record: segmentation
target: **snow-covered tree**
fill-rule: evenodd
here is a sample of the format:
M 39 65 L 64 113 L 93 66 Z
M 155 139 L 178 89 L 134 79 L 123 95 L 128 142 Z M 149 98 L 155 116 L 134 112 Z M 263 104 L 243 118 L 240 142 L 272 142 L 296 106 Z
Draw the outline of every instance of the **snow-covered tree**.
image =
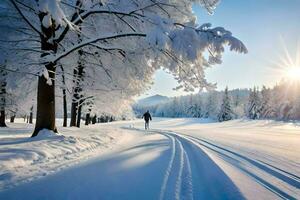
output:
M 203 104 L 201 96 L 197 95 L 199 96 L 194 97 L 192 103 L 188 108 L 188 113 L 190 117 L 200 118 L 204 116 L 203 112 L 204 114 L 203 107 L 204 107 Z
M 268 88 L 264 86 L 263 85 L 261 92 L 261 103 L 260 114 L 261 118 L 271 118 L 273 115 L 273 110 L 271 106 L 271 90 Z
M 224 93 L 221 106 L 218 116 L 218 119 L 220 122 L 225 121 L 232 120 L 234 116 L 233 113 L 231 106 L 231 103 L 230 98 L 228 92 L 228 87 L 226 87 Z
M 154 116 L 165 117 L 208 117 L 212 119 L 219 119 L 221 113 L 230 113 L 229 118 L 236 118 L 247 117 L 251 119 L 266 119 L 289 120 L 300 120 L 300 82 L 281 81 L 281 82 L 272 88 L 262 87 L 261 92 L 256 86 L 252 89 L 236 89 L 224 92 L 225 91 L 217 91 L 203 92 L 184 96 L 176 97 L 176 101 L 173 99 L 162 104 L 156 105 L 154 109 Z M 143 112 L 149 108 L 139 107 Z M 221 111 L 217 108 L 222 107 Z M 227 95 L 223 94 L 227 92 Z
M 247 108 L 247 116 L 251 119 L 259 119 L 261 114 L 261 102 L 259 94 L 259 90 L 255 87 L 254 86 L 253 90 L 250 90 L 249 98 Z
M 108 67 L 101 65 L 106 73 L 117 66 L 111 64 L 118 63 L 119 67 L 128 68 L 127 73 L 119 74 L 118 78 L 130 80 L 128 86 L 139 86 L 135 89 L 145 88 L 140 86 L 151 82 L 153 72 L 161 66 L 169 70 L 186 90 L 191 90 L 195 88 L 214 87 L 206 81 L 204 72 L 206 68 L 213 64 L 221 63 L 221 56 L 224 51 L 224 45 L 229 45 L 231 50 L 246 52 L 245 46 L 228 31 L 221 27 L 212 28 L 210 24 L 197 25 L 192 10 L 193 1 L 186 0 L 182 1 L 164 0 L 157 1 L 149 0 L 138 1 L 134 0 L 110 0 L 102 2 L 89 0 L 85 1 L 76 0 L 65 2 L 57 0 L 41 0 L 35 1 L 31 0 L 5 0 L 4 7 L 8 9 L 10 20 L 25 28 L 22 33 L 15 31 L 15 40 L 24 41 L 13 47 L 17 50 L 25 49 L 31 53 L 30 59 L 20 60 L 16 66 L 21 69 L 27 66 L 26 71 L 42 74 L 38 78 L 37 107 L 37 114 L 36 125 L 33 136 L 37 135 L 40 130 L 45 128 L 56 132 L 55 119 L 55 83 L 58 63 L 63 63 L 69 60 L 80 51 L 84 51 L 92 57 L 96 57 L 94 53 L 97 48 L 101 63 L 110 63 Z M 197 1 L 211 13 L 219 1 L 214 0 Z M 93 87 L 85 92 L 92 92 L 96 85 L 105 90 L 107 85 L 103 88 L 101 81 L 95 80 Z M 90 72 L 94 71 L 95 67 L 87 67 Z M 108 84 L 108 91 L 112 88 L 114 84 Z M 65 68 L 65 72 L 69 73 L 72 69 Z M 11 26 L 12 30 L 16 30 L 16 26 Z M 81 37 L 78 41 L 78 32 Z M 206 58 L 206 52 L 210 54 Z M 133 64 L 131 57 L 135 59 Z M 17 19 L 12 20 L 15 15 Z
M 219 107 L 218 102 L 218 97 L 216 92 L 212 91 L 208 93 L 208 96 L 206 100 L 205 107 L 205 117 L 210 118 L 214 118 L 212 119 L 216 118 L 218 110 L 217 108 Z

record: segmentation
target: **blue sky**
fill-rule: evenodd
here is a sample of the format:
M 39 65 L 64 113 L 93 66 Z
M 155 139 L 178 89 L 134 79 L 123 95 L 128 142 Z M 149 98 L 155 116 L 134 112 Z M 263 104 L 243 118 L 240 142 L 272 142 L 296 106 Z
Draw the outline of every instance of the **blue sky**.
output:
M 209 15 L 200 7 L 195 5 L 193 9 L 197 16 L 198 24 L 210 22 L 214 26 L 222 26 L 229 30 L 247 46 L 249 53 L 245 55 L 227 51 L 224 55 L 222 64 L 215 66 L 207 71 L 207 79 L 212 82 L 216 82 L 218 86 L 218 90 L 223 89 L 227 86 L 230 88 L 241 88 L 265 85 L 272 86 L 282 78 L 282 74 L 278 72 L 274 63 L 278 62 L 283 54 L 284 45 L 287 47 L 292 57 L 296 56 L 297 43 L 300 41 L 300 0 L 229 0 L 223 0 L 216 9 L 214 15 Z M 188 94 L 181 91 L 175 91 L 171 89 L 176 87 L 176 81 L 169 75 L 162 71 L 158 71 L 155 75 L 154 83 L 153 87 L 142 96 L 143 97 L 158 94 L 169 96 L 174 96 Z

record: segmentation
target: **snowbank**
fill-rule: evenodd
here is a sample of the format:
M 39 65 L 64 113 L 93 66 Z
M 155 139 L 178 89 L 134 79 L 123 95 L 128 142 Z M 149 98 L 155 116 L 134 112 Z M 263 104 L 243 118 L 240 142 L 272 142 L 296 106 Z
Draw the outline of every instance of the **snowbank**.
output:
M 39 131 L 38 135 L 35 137 L 30 139 L 35 140 L 40 140 L 50 138 L 48 139 L 52 138 L 55 139 L 53 138 L 61 137 L 63 138 L 64 136 L 54 132 L 47 129 L 41 129 L 43 130 Z
M 16 123 L 12 124 L 8 124 L 10 128 L 6 128 L 0 129 L 0 190 L 17 185 L 17 184 L 39 178 L 88 159 L 108 152 L 119 146 L 124 142 L 131 140 L 133 138 L 126 135 L 122 130 L 109 126 L 95 125 L 87 127 L 77 128 L 59 128 L 61 135 L 45 129 L 40 131 L 39 135 L 33 138 L 29 138 L 32 132 L 33 127 L 34 126 L 22 123 Z

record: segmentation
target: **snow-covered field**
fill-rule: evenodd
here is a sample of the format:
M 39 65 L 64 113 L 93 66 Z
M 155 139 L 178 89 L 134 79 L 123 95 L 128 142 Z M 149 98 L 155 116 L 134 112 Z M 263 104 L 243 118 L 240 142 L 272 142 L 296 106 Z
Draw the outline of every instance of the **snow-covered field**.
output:
M 31 128 L 24 124 L 15 124 L 11 129 L 1 129 L 0 138 L 0 187 L 0 199 L 246 199 L 300 199 L 300 127 L 296 124 L 262 120 L 258 121 L 237 120 L 221 123 L 215 123 L 208 120 L 190 119 L 153 119 L 150 131 L 143 131 L 143 122 L 139 120 L 128 122 L 116 122 L 107 124 L 95 125 L 80 129 L 72 128 L 59 128 L 64 136 L 52 136 L 33 139 L 28 138 Z
M 33 125 L 22 123 L 22 119 L 18 119 L 16 123 L 8 123 L 9 128 L 0 128 L 0 190 L 7 188 L 13 187 L 21 183 L 30 181 L 47 175 L 83 161 L 89 158 L 104 154 L 112 150 L 119 145 L 126 144 L 133 138 L 134 134 L 124 134 L 124 130 L 115 128 L 111 126 L 103 128 L 96 125 L 87 127 L 77 128 L 65 128 L 59 127 L 60 134 L 59 135 L 46 131 L 34 138 L 30 138 L 33 131 Z

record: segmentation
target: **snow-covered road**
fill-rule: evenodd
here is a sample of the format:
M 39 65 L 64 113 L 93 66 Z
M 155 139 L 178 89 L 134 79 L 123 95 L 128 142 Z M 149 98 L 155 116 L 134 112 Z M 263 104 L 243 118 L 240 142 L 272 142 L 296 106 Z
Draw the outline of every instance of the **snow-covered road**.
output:
M 142 121 L 113 123 L 101 127 L 103 128 L 111 126 L 118 127 L 129 135 L 135 135 L 135 140 L 129 142 L 119 150 L 104 156 L 100 156 L 83 163 L 33 181 L 0 192 L 0 199 L 147 199 L 300 199 L 300 129 L 298 125 L 268 121 L 255 121 L 257 122 L 239 120 L 223 123 L 204 123 L 198 120 L 190 119 L 159 119 L 151 124 L 153 128 L 149 131 L 142 130 L 143 125 Z

